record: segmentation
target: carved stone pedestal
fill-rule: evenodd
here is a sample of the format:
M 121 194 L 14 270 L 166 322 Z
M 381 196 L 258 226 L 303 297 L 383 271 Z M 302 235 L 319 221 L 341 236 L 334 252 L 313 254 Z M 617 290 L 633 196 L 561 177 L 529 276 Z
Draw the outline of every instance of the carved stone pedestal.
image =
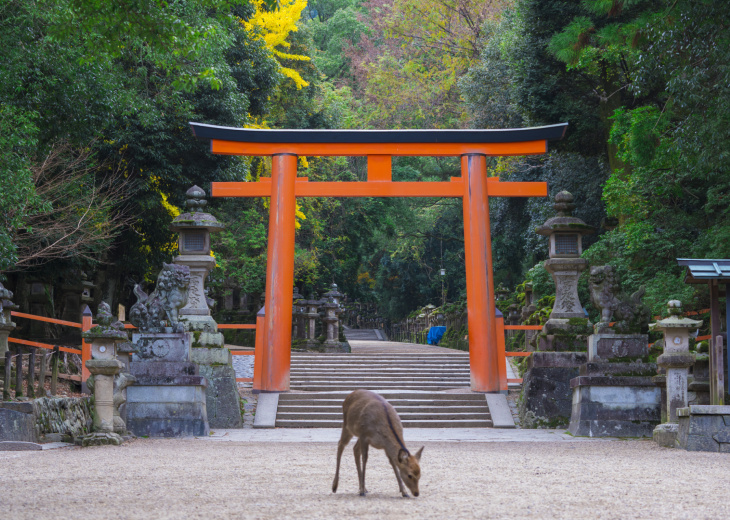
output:
M 522 428 L 555 428 L 568 426 L 570 420 L 572 405 L 572 393 L 569 382 L 579 374 L 579 366 L 587 361 L 587 354 L 583 352 L 535 352 L 527 360 L 527 369 L 524 377 L 522 397 L 518 411 Z
M 678 422 L 677 443 L 678 447 L 691 451 L 702 451 L 730 453 L 730 406 L 710 405 L 702 406 L 697 405 L 677 409 Z
M 580 375 L 569 382 L 573 390 L 572 411 L 569 431 L 575 436 L 603 437 L 651 437 L 655 426 L 660 422 L 660 403 L 661 393 L 651 378 L 657 371 L 656 364 L 643 362 L 648 353 L 648 335 L 593 334 L 589 339 L 588 362 L 580 367 Z
M 142 333 L 133 335 L 133 342 L 137 347 L 130 363 L 130 373 L 138 380 L 136 384 L 127 388 L 127 428 L 137 436 L 163 437 L 207 436 L 209 432 L 206 402 L 207 379 L 198 375 L 198 366 L 191 361 L 190 351 L 192 340 L 192 333 Z

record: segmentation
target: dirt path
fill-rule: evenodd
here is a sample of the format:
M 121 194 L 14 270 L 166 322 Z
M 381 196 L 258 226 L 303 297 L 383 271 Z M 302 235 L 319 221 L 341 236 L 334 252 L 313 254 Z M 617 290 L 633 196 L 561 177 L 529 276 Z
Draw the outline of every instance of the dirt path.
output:
M 366 519 L 403 518 L 425 520 L 464 518 L 574 518 L 579 519 L 696 518 L 730 518 L 730 502 L 727 497 L 730 468 L 730 454 L 691 453 L 660 448 L 648 441 L 624 441 L 452 443 L 426 443 L 422 462 L 421 497 L 407 500 L 399 497 L 394 477 L 382 451 L 371 450 L 367 474 L 370 496 L 357 496 L 357 479 L 351 449 L 343 458 L 339 493 L 332 495 L 330 487 L 334 471 L 335 443 L 214 442 L 195 440 L 157 440 L 139 439 L 121 447 L 75 448 L 33 452 L 0 452 L 0 509 L 2 517 L 15 520 L 47 518 L 98 519 L 201 519 L 234 518 L 257 519 Z

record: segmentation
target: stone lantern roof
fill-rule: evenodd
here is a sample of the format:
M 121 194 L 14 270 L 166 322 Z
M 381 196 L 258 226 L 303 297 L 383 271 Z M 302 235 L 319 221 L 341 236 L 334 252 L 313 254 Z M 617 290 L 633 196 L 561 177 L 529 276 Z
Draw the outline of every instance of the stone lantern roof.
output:
M 695 320 L 688 318 L 682 316 L 683 311 L 681 302 L 678 300 L 672 300 L 668 302 L 668 311 L 670 315 L 669 317 L 649 325 L 649 328 L 653 330 L 661 330 L 681 328 L 697 328 L 702 326 L 703 322 L 700 320 Z
M 186 192 L 187 199 L 186 204 L 187 211 L 182 213 L 173 220 L 170 227 L 174 231 L 178 232 L 182 229 L 191 228 L 202 228 L 207 229 L 211 232 L 219 231 L 225 226 L 212 215 L 203 211 L 203 209 L 207 204 L 207 196 L 205 191 L 198 186 L 194 186 Z
M 334 298 L 342 297 L 344 295 L 338 291 L 338 287 L 336 283 L 333 283 L 330 288 L 330 291 L 326 292 L 323 296 L 325 298 L 333 297 Z
M 553 206 L 557 212 L 556 216 L 549 219 L 541 226 L 535 229 L 537 233 L 544 236 L 549 236 L 556 232 L 566 232 L 577 233 L 584 235 L 593 233 L 596 230 L 580 219 L 572 216 L 572 212 L 575 208 L 574 199 L 573 195 L 567 191 L 561 191 L 554 198 L 555 202 Z

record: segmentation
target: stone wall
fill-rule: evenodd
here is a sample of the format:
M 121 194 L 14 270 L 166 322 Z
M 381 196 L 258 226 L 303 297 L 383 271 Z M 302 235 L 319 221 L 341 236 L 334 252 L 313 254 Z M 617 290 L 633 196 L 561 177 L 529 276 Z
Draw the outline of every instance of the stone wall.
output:
M 91 398 L 40 398 L 33 401 L 21 402 L 0 402 L 0 441 L 8 440 L 32 442 L 40 442 L 61 441 L 72 442 L 77 438 L 90 432 L 93 425 Z
M 45 437 L 55 437 L 55 434 L 72 439 L 82 436 L 92 431 L 93 420 L 92 397 L 83 397 L 81 398 L 41 398 L 33 401 L 36 430 L 39 440 L 43 441 Z

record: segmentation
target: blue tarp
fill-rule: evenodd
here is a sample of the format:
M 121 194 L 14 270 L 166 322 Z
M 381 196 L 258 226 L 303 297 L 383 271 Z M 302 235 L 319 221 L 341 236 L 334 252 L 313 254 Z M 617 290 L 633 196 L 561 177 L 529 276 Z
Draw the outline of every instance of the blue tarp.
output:
M 427 335 L 427 344 L 432 345 L 438 345 L 446 330 L 446 326 L 433 326 L 432 328 L 431 326 Z

